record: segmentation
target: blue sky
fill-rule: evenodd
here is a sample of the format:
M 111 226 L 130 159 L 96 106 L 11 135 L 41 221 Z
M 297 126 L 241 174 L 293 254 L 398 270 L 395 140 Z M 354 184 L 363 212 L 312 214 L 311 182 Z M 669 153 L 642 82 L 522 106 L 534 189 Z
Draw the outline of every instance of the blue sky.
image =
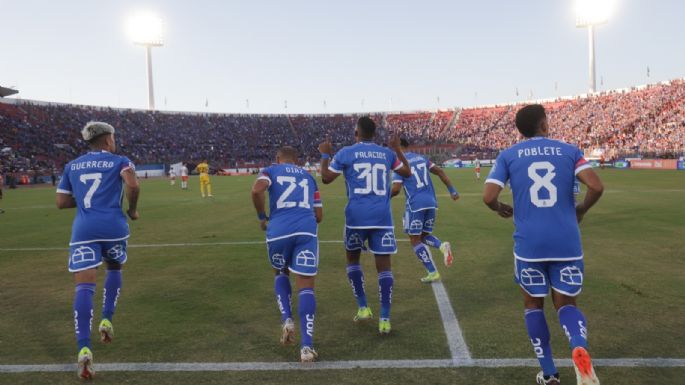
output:
M 156 104 L 160 110 L 271 113 L 283 113 L 286 98 L 289 113 L 433 109 L 439 107 L 466 106 L 524 100 L 532 90 L 535 99 L 583 93 L 587 90 L 587 31 L 575 28 L 574 4 L 572 0 L 389 1 L 381 0 L 312 1 L 296 0 L 155 1 L 53 0 L 0 0 L 3 30 L 0 42 L 0 85 L 19 87 L 22 98 L 122 107 L 145 108 L 147 99 L 143 48 L 132 45 L 125 32 L 127 16 L 138 10 L 152 10 L 164 19 L 166 45 L 153 51 Z M 603 90 L 685 77 L 685 51 L 683 47 L 685 2 L 676 0 L 619 0 L 610 22 L 597 28 L 597 86 Z M 645 75 L 649 65 L 651 78 Z

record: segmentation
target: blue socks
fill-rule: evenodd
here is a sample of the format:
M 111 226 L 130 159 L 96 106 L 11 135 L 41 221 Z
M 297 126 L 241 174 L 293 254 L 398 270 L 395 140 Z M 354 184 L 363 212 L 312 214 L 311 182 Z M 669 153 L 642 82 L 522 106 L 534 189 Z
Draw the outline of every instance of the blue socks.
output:
M 93 298 L 95 291 L 96 284 L 92 283 L 80 283 L 76 285 L 74 301 L 73 307 L 74 311 L 75 333 L 79 350 L 85 347 L 90 347 L 90 334 L 93 315 Z
M 300 320 L 301 338 L 301 346 L 313 347 L 314 319 L 315 319 L 316 305 L 315 297 L 313 288 L 307 288 L 299 290 L 298 309 L 298 315 Z
M 571 349 L 578 347 L 582 347 L 587 349 L 587 325 L 585 317 L 579 309 L 572 305 L 567 305 L 562 307 L 558 311 L 559 321 L 566 334 L 569 339 Z
M 432 256 L 427 246 L 423 244 L 419 244 L 414 246 L 414 250 L 417 257 L 424 266 L 429 273 L 432 273 L 436 271 L 436 268 L 432 259 Z
M 380 319 L 389 319 L 392 299 L 392 292 L 394 280 L 392 271 L 384 271 L 379 273 L 378 278 L 379 283 L 380 303 L 381 307 L 380 312 Z
M 107 270 L 104 284 L 103 299 L 102 318 L 107 319 L 111 321 L 115 310 L 122 285 L 122 270 Z
M 292 318 L 291 305 L 291 299 L 292 291 L 290 282 L 289 277 L 285 274 L 281 273 L 275 277 L 274 284 L 274 289 L 276 297 L 278 307 L 282 317 L 282 322 L 289 318 Z
M 430 234 L 423 238 L 422 242 L 427 245 L 434 248 L 438 248 L 441 246 L 442 242 L 436 237 Z
M 353 290 L 353 293 L 357 301 L 358 307 L 367 307 L 367 301 L 364 288 L 364 277 L 363 272 L 359 264 L 349 264 L 347 267 L 347 275 Z
M 550 342 L 550 334 L 543 310 L 541 309 L 525 309 L 525 321 L 528 333 L 536 355 L 538 359 L 544 375 L 548 376 L 556 374 L 557 370 L 553 360 Z

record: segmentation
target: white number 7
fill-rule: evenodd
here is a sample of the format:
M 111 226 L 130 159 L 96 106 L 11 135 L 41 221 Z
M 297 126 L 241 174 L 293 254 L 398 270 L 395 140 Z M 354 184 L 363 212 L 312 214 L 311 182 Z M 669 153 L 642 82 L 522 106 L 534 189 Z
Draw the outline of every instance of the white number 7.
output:
M 89 174 L 82 174 L 79 179 L 81 183 L 87 184 L 87 181 L 92 180 L 93 183 L 88 190 L 84 198 L 83 202 L 85 208 L 90 208 L 93 195 L 96 191 L 101 183 L 102 173 L 91 173 Z

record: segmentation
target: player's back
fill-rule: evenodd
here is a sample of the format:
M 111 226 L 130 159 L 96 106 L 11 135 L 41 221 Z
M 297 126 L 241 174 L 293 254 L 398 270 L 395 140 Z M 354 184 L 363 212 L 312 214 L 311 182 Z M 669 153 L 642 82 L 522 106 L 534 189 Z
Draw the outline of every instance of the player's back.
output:
M 265 179 L 269 181 L 270 220 L 267 230 L 267 239 L 271 240 L 275 238 L 298 234 L 310 235 L 315 236 L 317 232 L 317 226 L 314 208 L 321 207 L 321 203 L 318 188 L 315 180 L 305 169 L 291 164 L 275 164 L 264 169 L 261 173 L 260 179 Z
M 407 207 L 412 211 L 416 211 L 434 208 L 437 208 L 437 202 L 434 187 L 430 175 L 430 169 L 433 165 L 428 159 L 418 154 L 406 151 L 405 155 L 411 168 L 412 175 L 408 177 L 402 177 L 394 173 L 395 180 L 401 180 L 406 195 Z
M 487 181 L 503 185 L 509 179 L 514 198 L 514 220 L 516 228 L 514 235 L 516 243 L 515 252 L 518 258 L 528 260 L 569 260 L 582 258 L 582 250 L 575 210 L 574 188 L 575 176 L 581 170 L 589 167 L 578 148 L 566 143 L 541 137 L 536 137 L 515 145 L 501 153 Z
M 329 168 L 331 171 L 344 174 L 347 189 L 348 203 L 346 207 L 346 225 L 351 228 L 389 228 L 393 226 L 391 213 L 389 188 L 390 182 L 390 172 L 399 168 L 401 164 L 392 150 L 370 142 L 360 142 L 353 145 L 345 147 L 336 154 Z
M 121 174 L 125 169 L 134 168 L 132 162 L 125 157 L 113 154 L 106 151 L 92 151 L 68 163 L 65 167 L 63 179 L 57 192 L 72 194 L 77 206 L 77 214 L 74 221 L 72 235 L 72 242 L 82 242 L 88 240 L 108 240 L 121 238 L 128 235 L 128 226 L 125 216 L 122 211 L 123 189 L 123 181 Z

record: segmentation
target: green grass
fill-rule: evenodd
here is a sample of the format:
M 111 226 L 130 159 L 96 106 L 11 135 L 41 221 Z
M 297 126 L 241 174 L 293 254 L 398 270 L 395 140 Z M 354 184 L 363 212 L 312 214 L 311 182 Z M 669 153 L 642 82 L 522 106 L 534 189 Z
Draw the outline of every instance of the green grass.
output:
M 277 346 L 279 318 L 272 293 L 273 277 L 263 245 L 163 247 L 131 248 L 124 274 L 124 287 L 115 318 L 116 338 L 112 346 L 95 345 L 96 362 L 296 361 L 297 349 Z M 685 348 L 679 341 L 685 326 L 685 291 L 683 251 L 685 247 L 685 171 L 600 170 L 607 193 L 582 223 L 587 275 L 580 303 L 588 319 L 592 352 L 595 357 L 685 357 Z M 482 183 L 474 180 L 472 170 L 449 171 L 463 198 L 454 203 L 442 192 L 435 235 L 454 244 L 457 259 L 452 269 L 439 268 L 474 358 L 533 358 L 523 323 L 521 299 L 513 280 L 512 223 L 491 213 L 480 201 Z M 388 339 L 377 336 L 374 324 L 356 325 L 350 322 L 356 308 L 345 274 L 343 245 L 323 243 L 317 286 L 317 319 L 315 341 L 322 360 L 450 358 L 433 291 L 417 280 L 424 272 L 406 242 L 401 242 L 399 254 L 392 260 L 395 279 L 392 334 Z M 76 355 L 71 312 L 73 285 L 66 268 L 67 250 L 0 252 L 0 364 L 72 363 Z M 182 191 L 162 180 L 142 180 L 141 220 L 131 223 L 131 244 L 188 243 L 263 240 L 248 196 L 253 177 L 214 177 L 214 200 L 200 199 L 196 179 L 191 179 L 191 191 Z M 305 383 L 362 381 L 384 383 L 428 381 L 432 383 L 530 383 L 535 369 L 464 369 L 238 373 L 103 373 L 97 380 L 101 383 L 254 381 L 260 383 L 296 383 L 302 375 Z M 67 247 L 73 211 L 55 209 L 53 189 L 6 190 L 0 206 L 8 211 L 0 217 L 0 248 Z M 321 240 L 341 239 L 345 198 L 342 180 L 331 185 L 321 186 L 325 215 L 319 231 Z M 684 369 L 641 369 L 599 368 L 599 375 L 619 384 L 645 384 L 682 378 Z M 75 377 L 72 373 L 0 375 L 0 383 L 44 382 L 71 383 Z M 570 355 L 553 311 L 547 309 L 555 355 L 563 359 Z M 371 256 L 363 257 L 368 293 L 372 308 L 378 313 L 376 277 Z M 402 198 L 393 201 L 396 223 L 401 218 Z M 96 309 L 101 306 L 101 294 L 97 294 Z

